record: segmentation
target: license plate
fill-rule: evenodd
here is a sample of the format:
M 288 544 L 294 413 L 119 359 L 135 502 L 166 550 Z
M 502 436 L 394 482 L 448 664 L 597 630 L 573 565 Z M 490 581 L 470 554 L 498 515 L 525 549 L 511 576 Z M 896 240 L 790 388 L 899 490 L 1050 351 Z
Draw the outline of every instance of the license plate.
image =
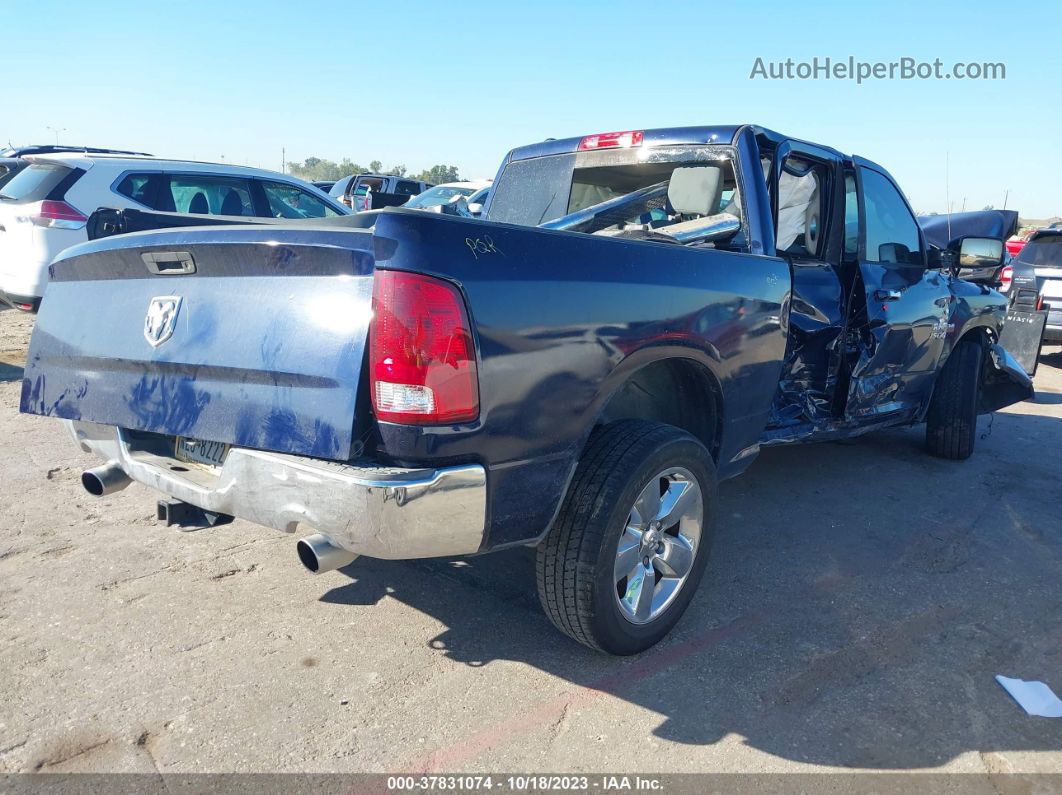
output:
M 176 458 L 182 461 L 210 466 L 220 466 L 224 461 L 229 448 L 228 444 L 218 442 L 193 439 L 185 437 L 177 437 L 175 449 Z

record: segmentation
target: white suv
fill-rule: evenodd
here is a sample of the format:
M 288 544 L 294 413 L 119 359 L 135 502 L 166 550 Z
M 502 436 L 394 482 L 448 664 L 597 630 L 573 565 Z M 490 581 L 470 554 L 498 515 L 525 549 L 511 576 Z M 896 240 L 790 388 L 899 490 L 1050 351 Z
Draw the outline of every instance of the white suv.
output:
M 308 183 L 271 171 L 239 166 L 139 157 L 76 153 L 27 156 L 30 164 L 0 189 L 0 299 L 21 310 L 36 311 L 48 281 L 48 267 L 60 250 L 87 240 L 86 224 L 89 215 L 100 207 L 131 208 L 185 213 L 237 216 L 303 218 L 342 216 L 351 211 Z

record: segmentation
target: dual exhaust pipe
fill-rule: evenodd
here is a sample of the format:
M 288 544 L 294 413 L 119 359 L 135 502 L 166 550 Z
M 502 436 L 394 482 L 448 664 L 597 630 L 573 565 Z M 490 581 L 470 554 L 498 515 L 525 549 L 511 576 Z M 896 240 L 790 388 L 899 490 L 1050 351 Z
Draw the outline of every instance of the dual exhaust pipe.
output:
M 318 533 L 301 539 L 297 542 L 296 549 L 300 561 L 309 572 L 316 574 L 331 571 L 349 564 L 357 558 L 356 554 L 332 544 L 326 536 Z M 89 494 L 99 497 L 114 493 L 127 487 L 132 481 L 120 466 L 113 461 L 98 467 L 84 471 L 81 477 L 81 484 Z
M 120 466 L 112 461 L 106 464 L 83 472 L 81 478 L 82 485 L 89 494 L 99 497 L 111 494 L 127 487 L 132 481 Z
M 357 554 L 336 546 L 325 536 L 319 533 L 300 539 L 297 543 L 297 553 L 300 560 L 306 569 L 312 573 L 319 574 L 337 569 L 347 565 L 357 558 Z

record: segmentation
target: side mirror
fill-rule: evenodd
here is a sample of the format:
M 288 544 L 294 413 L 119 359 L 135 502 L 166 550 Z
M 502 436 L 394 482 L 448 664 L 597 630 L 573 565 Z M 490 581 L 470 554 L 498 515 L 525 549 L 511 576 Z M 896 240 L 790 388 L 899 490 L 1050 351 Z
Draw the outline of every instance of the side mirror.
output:
M 481 214 L 483 209 L 483 204 L 478 202 L 468 203 L 468 209 L 472 214 L 477 216 Z
M 963 269 L 973 269 L 996 268 L 1003 264 L 1004 252 L 1004 245 L 1001 240 L 993 238 L 965 237 L 960 240 L 958 254 L 958 268 Z

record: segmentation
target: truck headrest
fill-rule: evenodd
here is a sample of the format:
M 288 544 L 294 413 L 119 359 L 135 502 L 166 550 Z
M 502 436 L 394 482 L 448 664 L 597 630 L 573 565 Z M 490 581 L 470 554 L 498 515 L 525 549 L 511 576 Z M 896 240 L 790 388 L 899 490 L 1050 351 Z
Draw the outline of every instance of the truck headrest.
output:
M 717 212 L 723 189 L 722 169 L 714 164 L 704 166 L 685 166 L 677 168 L 673 171 L 668 185 L 668 200 L 676 212 L 683 215 L 712 215 Z

